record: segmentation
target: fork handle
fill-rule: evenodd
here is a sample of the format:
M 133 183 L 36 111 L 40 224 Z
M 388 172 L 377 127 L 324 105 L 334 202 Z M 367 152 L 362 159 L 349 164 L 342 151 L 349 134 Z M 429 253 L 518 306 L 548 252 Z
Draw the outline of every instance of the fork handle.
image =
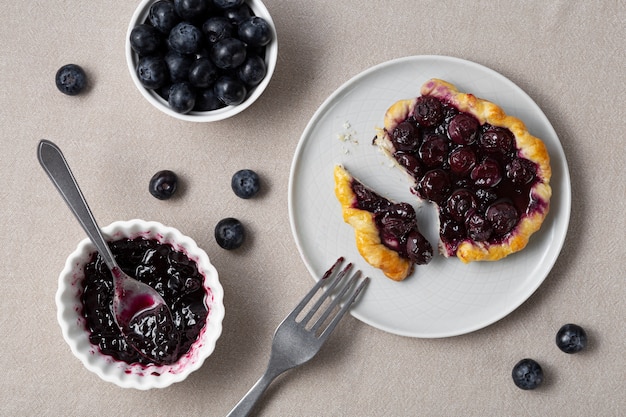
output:
M 258 401 L 271 383 L 281 372 L 272 372 L 269 368 L 258 380 L 239 402 L 230 412 L 226 417 L 247 417 Z

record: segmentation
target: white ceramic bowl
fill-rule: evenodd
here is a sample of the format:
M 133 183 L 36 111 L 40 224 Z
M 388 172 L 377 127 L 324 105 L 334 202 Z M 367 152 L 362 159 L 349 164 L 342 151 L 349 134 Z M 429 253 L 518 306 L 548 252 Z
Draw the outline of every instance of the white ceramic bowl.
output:
M 81 360 L 85 367 L 106 381 L 114 383 L 121 387 L 144 390 L 152 388 L 162 388 L 183 380 L 192 372 L 198 369 L 211 354 L 222 331 L 222 321 L 224 316 L 223 289 L 219 281 L 218 274 L 205 252 L 197 246 L 193 240 L 174 228 L 165 226 L 157 222 L 147 222 L 142 220 L 117 221 L 102 229 L 105 240 L 141 237 L 152 238 L 164 243 L 170 243 L 175 250 L 184 252 L 188 257 L 196 262 L 199 270 L 204 277 L 204 286 L 207 294 L 205 301 L 209 311 L 205 324 L 197 340 L 186 353 L 176 363 L 169 365 L 154 365 L 128 364 L 101 353 L 98 347 L 90 343 L 80 297 L 83 291 L 84 267 L 95 250 L 89 239 L 82 240 L 76 249 L 67 259 L 64 268 L 59 277 L 59 286 L 56 296 L 57 316 L 64 338 L 77 358 Z
M 155 107 L 168 115 L 182 120 L 200 122 L 209 122 L 222 120 L 233 116 L 243 111 L 255 102 L 261 95 L 269 84 L 276 66 L 278 53 L 278 44 L 275 25 L 269 12 L 261 0 L 246 0 L 246 4 L 250 7 L 255 15 L 261 17 L 269 23 L 273 33 L 272 41 L 266 46 L 265 61 L 267 69 L 265 78 L 256 86 L 248 92 L 248 96 L 241 104 L 234 106 L 227 106 L 216 110 L 203 112 L 193 111 L 186 114 L 179 113 L 171 109 L 166 101 L 154 91 L 145 88 L 141 83 L 136 73 L 136 69 L 138 58 L 137 54 L 133 51 L 130 45 L 130 33 L 134 27 L 146 21 L 151 5 L 158 0 L 142 0 L 131 18 L 126 36 L 126 43 L 125 48 L 127 65 L 133 82 L 142 95 Z

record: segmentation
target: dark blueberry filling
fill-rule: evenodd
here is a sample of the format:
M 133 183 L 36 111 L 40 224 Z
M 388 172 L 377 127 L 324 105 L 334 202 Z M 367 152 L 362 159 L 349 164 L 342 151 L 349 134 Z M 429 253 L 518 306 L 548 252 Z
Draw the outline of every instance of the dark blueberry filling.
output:
M 389 134 L 395 150 L 394 157 L 416 180 L 415 193 L 420 197 L 435 203 L 439 206 L 441 239 L 454 252 L 460 243 L 468 238 L 473 240 L 494 243 L 502 242 L 523 217 L 542 203 L 532 199 L 531 190 L 538 180 L 536 176 L 537 164 L 522 157 L 515 145 L 514 135 L 508 129 L 485 124 L 481 125 L 474 116 L 431 96 L 418 97 L 414 111 Z
M 393 203 L 369 189 L 354 179 L 351 186 L 357 198 L 355 207 L 374 214 L 374 220 L 382 242 L 386 247 L 398 253 L 401 257 L 406 258 L 418 265 L 427 264 L 433 257 L 433 247 L 419 231 L 417 224 L 415 211 L 412 206 L 406 203 Z
M 205 302 L 206 291 L 204 290 L 202 274 L 198 271 L 197 264 L 185 254 L 175 250 L 170 244 L 163 244 L 154 239 L 135 238 L 118 240 L 110 243 L 111 250 L 123 271 L 154 288 L 161 294 L 172 313 L 174 328 L 165 321 L 159 319 L 159 315 L 149 315 L 135 322 L 134 346 L 142 345 L 142 338 L 146 340 L 146 345 L 157 346 L 166 346 L 163 351 L 153 356 L 161 358 L 160 364 L 173 363 L 186 353 L 197 339 L 204 325 L 208 312 Z M 111 273 L 97 252 L 85 267 L 84 289 L 82 297 L 83 311 L 91 343 L 98 346 L 102 353 L 128 363 L 140 363 L 146 365 L 154 363 L 129 345 L 114 320 L 112 309 L 113 286 Z M 174 345 L 164 345 L 161 340 L 164 336 L 180 342 Z

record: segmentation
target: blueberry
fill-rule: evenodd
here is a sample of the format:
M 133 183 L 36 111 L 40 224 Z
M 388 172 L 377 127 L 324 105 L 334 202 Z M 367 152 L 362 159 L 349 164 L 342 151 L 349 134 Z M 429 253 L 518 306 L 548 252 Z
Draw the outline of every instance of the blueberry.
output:
M 151 195 L 161 200 L 167 200 L 173 196 L 177 189 L 178 178 L 176 174 L 169 170 L 162 170 L 153 175 L 149 183 L 149 191 Z
M 451 190 L 451 184 L 449 176 L 443 169 L 435 169 L 427 172 L 422 178 L 418 184 L 416 190 L 419 197 L 432 201 L 438 204 L 443 203 L 447 198 Z
M 168 41 L 170 48 L 182 54 L 195 54 L 201 49 L 203 37 L 202 31 L 195 26 L 187 22 L 181 22 L 174 27 L 169 34 Z
M 247 85 L 251 87 L 258 85 L 265 77 L 267 70 L 265 62 L 260 56 L 256 55 L 251 56 L 247 57 L 243 64 L 239 67 L 238 72 L 238 78 L 242 81 Z
M 268 44 L 272 38 L 272 33 L 271 28 L 268 22 L 262 18 L 257 16 L 253 16 L 239 23 L 238 31 L 239 39 L 251 46 L 263 46 Z
M 511 131 L 505 128 L 495 127 L 492 126 L 488 129 L 480 136 L 479 141 L 480 146 L 488 152 L 501 153 L 503 154 L 508 152 L 513 149 L 515 143 L 515 139 Z
M 513 380 L 516 386 L 524 390 L 531 390 L 536 388 L 543 382 L 543 371 L 540 365 L 535 361 L 531 359 L 523 359 L 514 366 L 512 373 Z
M 443 112 L 443 107 L 441 103 L 437 98 L 429 96 L 420 96 L 417 100 L 413 111 L 413 115 L 415 119 L 421 126 L 428 127 L 434 126 L 440 123 L 444 117 Z
M 218 70 L 209 58 L 200 58 L 195 60 L 189 69 L 188 74 L 188 81 L 195 87 L 204 88 L 208 87 L 215 82 L 218 77 Z
M 187 20 L 192 20 L 196 19 L 201 18 L 209 11 L 209 6 L 207 0 L 174 0 L 174 4 L 176 12 L 182 19 Z
M 184 55 L 172 50 L 170 50 L 165 56 L 164 58 L 168 68 L 171 83 L 176 83 L 180 82 L 187 81 L 189 75 L 190 69 L 194 61 L 193 57 L 189 55 Z
M 206 37 L 209 43 L 213 44 L 223 39 L 232 37 L 234 33 L 234 27 L 230 20 L 222 16 L 214 16 L 206 20 L 202 26 L 202 30 Z
M 562 351 L 569 354 L 576 353 L 584 349 L 587 344 L 587 335 L 585 331 L 581 326 L 574 324 L 565 324 L 558 330 L 556 337 L 556 344 Z
M 228 8 L 223 11 L 223 15 L 232 22 L 237 25 L 241 22 L 251 17 L 253 14 L 249 7 L 245 4 L 240 5 L 242 6 L 236 7 L 232 7 Z
M 68 64 L 61 67 L 56 73 L 55 80 L 57 88 L 63 93 L 69 95 L 76 95 L 83 91 L 87 84 L 87 79 L 84 70 L 79 66 L 75 64 Z
M 244 3 L 244 0 L 212 0 L 212 2 L 217 8 L 224 9 L 239 7 Z
M 238 105 L 244 101 L 247 93 L 247 90 L 242 82 L 232 77 L 226 76 L 221 76 L 216 82 L 214 86 L 214 90 L 217 97 L 226 105 Z
M 396 151 L 415 152 L 419 149 L 420 141 L 419 130 L 416 125 L 407 121 L 403 121 L 396 126 L 391 135 L 392 142 Z
M 225 107 L 225 104 L 219 99 L 215 93 L 214 89 L 212 87 L 203 89 L 198 90 L 196 94 L 196 99 L 194 109 L 196 111 L 210 111 L 219 109 Z
M 156 53 L 161 47 L 163 39 L 161 34 L 154 26 L 147 24 L 141 24 L 134 27 L 131 32 L 129 39 L 131 47 L 135 52 L 141 56 L 147 56 Z
M 519 218 L 516 208 L 511 202 L 502 199 L 495 202 L 488 207 L 486 211 L 485 217 L 492 225 L 494 232 L 499 235 L 504 235 L 513 229 L 518 222 Z
M 167 65 L 164 59 L 158 56 L 148 56 L 146 57 L 141 57 L 138 62 L 137 67 L 137 74 L 140 81 L 145 88 L 152 89 L 157 89 L 163 86 L 169 79 L 169 74 Z
M 148 21 L 158 30 L 163 34 L 167 34 L 172 30 L 174 26 L 180 22 L 180 18 L 176 12 L 175 7 L 173 2 L 169 0 L 159 0 L 150 7 Z
M 219 41 L 212 46 L 210 50 L 210 55 L 211 59 L 215 64 L 218 67 L 222 69 L 230 69 L 235 68 L 242 64 L 246 57 L 246 46 L 241 40 L 234 38 L 227 38 Z
M 468 113 L 459 113 L 451 119 L 448 129 L 448 134 L 451 140 L 456 143 L 462 145 L 468 145 L 475 142 L 479 126 L 479 123 L 477 119 Z
M 169 106 L 175 111 L 182 114 L 186 114 L 194 108 L 195 102 L 195 92 L 188 82 L 175 83 L 170 87 L 168 101 Z
M 218 222 L 215 228 L 215 239 L 219 246 L 227 250 L 238 249 L 242 244 L 245 237 L 245 232 L 242 223 L 238 220 L 234 218 L 225 218 Z
M 248 169 L 243 169 L 238 171 L 232 176 L 231 183 L 232 189 L 237 196 L 244 199 L 248 199 L 256 195 L 260 189 L 260 180 L 258 174 L 252 170 Z

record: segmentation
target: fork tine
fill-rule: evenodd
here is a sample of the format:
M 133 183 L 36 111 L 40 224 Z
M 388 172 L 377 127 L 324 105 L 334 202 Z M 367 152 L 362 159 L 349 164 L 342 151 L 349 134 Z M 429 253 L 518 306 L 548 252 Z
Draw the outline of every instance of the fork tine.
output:
M 305 317 L 300 321 L 303 325 L 307 324 L 322 305 L 325 301 L 327 297 L 331 294 L 334 289 L 343 278 L 351 269 L 354 264 L 350 263 L 335 276 L 331 278 L 331 283 L 327 287 L 324 292 L 309 311 Z
M 359 285 L 349 298 L 345 303 L 341 309 L 322 333 L 319 338 L 320 340 L 324 341 L 332 332 L 339 322 L 349 309 L 355 301 L 363 289 L 369 284 L 370 278 L 366 277 Z
M 339 292 L 325 310 L 312 327 L 311 331 L 315 333 L 319 329 L 335 308 L 340 302 L 348 291 L 352 288 L 354 284 L 361 275 L 361 271 L 356 271 L 347 283 L 343 286 Z M 328 293 L 332 290 L 330 289 L 326 292 Z M 338 282 L 339 280 L 335 281 Z
M 303 309 L 310 301 L 320 288 L 326 283 L 329 278 L 334 272 L 338 265 L 339 265 L 343 262 L 344 258 L 340 257 L 333 265 L 324 275 L 303 298 L 294 309 L 287 317 L 289 319 L 295 319 L 298 315 Z

